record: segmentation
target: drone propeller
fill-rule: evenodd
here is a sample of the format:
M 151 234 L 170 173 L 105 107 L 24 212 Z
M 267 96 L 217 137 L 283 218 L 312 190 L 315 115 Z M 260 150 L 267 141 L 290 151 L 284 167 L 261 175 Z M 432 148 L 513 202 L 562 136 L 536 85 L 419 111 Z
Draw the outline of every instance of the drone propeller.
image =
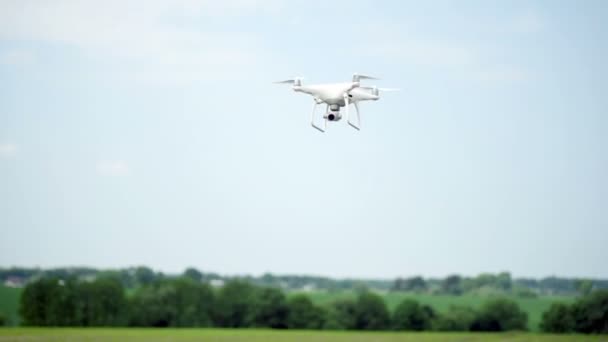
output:
M 385 92 L 400 91 L 400 89 L 398 88 L 379 88 L 376 86 L 368 87 L 370 86 L 363 86 L 365 87 L 360 87 L 361 89 L 370 90 L 372 94 L 378 96 L 380 91 Z
M 303 78 L 301 77 L 294 77 L 296 78 L 279 81 L 273 82 L 275 84 L 292 84 L 295 86 L 300 86 Z
M 353 82 L 358 82 L 363 79 L 369 79 L 378 80 L 380 79 L 372 76 L 364 75 L 363 75 L 355 73 L 354 75 L 353 73 Z

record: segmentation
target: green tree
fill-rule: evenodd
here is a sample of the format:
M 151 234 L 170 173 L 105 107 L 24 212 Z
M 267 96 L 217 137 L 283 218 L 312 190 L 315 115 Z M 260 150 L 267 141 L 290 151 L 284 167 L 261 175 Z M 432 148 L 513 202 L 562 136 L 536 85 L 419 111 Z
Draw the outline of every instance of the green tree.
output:
M 186 277 L 191 279 L 197 282 L 201 282 L 203 275 L 200 271 L 195 268 L 191 267 L 189 268 L 187 268 L 184 272 L 184 277 Z
M 497 299 L 492 299 L 485 302 L 479 311 L 476 318 L 471 327 L 471 330 L 476 331 L 497 331 L 520 330 L 526 330 L 527 324 L 527 314 L 519 308 L 516 302 L 512 300 L 504 298 L 499 298 Z
M 322 328 L 325 322 L 325 311 L 321 308 L 314 305 L 308 296 L 302 294 L 291 297 L 288 301 L 288 314 L 287 325 L 289 329 L 318 329 Z
M 215 300 L 213 292 L 209 285 L 196 282 L 189 278 L 162 279 L 139 289 L 130 300 L 131 313 L 130 322 L 131 326 L 174 327 L 206 327 L 212 325 L 212 311 L 215 304 Z
M 351 299 L 341 299 L 333 302 L 330 305 L 327 312 L 327 319 L 324 326 L 325 329 L 336 330 L 340 330 L 355 329 L 357 321 L 357 306 L 355 301 Z
M 188 327 L 207 327 L 212 325 L 212 311 L 215 304 L 215 297 L 211 287 L 207 284 L 203 284 L 190 278 L 179 278 L 170 282 L 175 289 L 175 296 L 174 300 L 176 313 L 174 322 L 171 322 L 171 326 Z
M 401 330 L 418 331 L 429 330 L 431 327 L 434 314 L 433 310 L 429 306 L 420 305 L 417 301 L 410 299 L 404 299 L 396 308 L 393 314 L 392 322 L 394 330 Z
M 29 283 L 24 289 L 20 298 L 20 302 L 19 311 L 23 325 L 28 326 L 47 326 L 53 324 L 51 316 L 50 318 L 49 307 L 53 304 L 51 303 L 54 299 L 53 294 L 57 289 L 59 280 L 54 278 L 44 278 L 37 281 Z
M 8 325 L 8 320 L 5 314 L 1 312 L 0 313 L 0 327 L 7 325 Z
M 251 327 L 252 323 L 255 306 L 255 302 L 256 288 L 252 285 L 246 282 L 238 280 L 233 280 L 226 283 L 219 292 L 215 313 L 215 321 L 217 326 L 222 327 Z
M 578 300 L 572 307 L 572 312 L 575 324 L 574 327 L 575 331 L 583 333 L 598 333 L 603 334 L 608 333 L 608 290 L 597 290 L 589 295 Z
M 553 303 L 548 310 L 544 312 L 542 316 L 542 320 L 540 326 L 542 331 L 552 333 L 565 333 L 573 331 L 574 327 L 574 319 L 573 315 L 572 310 L 567 304 L 563 303 Z
M 144 266 L 140 266 L 135 269 L 135 278 L 137 282 L 141 285 L 151 284 L 153 282 L 158 278 L 154 271 L 153 270 L 149 268 Z
M 435 321 L 434 329 L 440 331 L 468 331 L 470 328 L 476 317 L 476 312 L 472 308 L 461 306 L 450 306 L 447 312 L 440 314 L 438 318 Z
M 118 279 L 112 278 L 101 278 L 89 283 L 83 283 L 76 285 L 78 292 L 76 299 L 79 310 L 78 315 L 81 319 L 82 326 L 121 326 L 126 324 L 127 320 L 127 303 L 125 295 L 125 291 Z
M 574 285 L 579 293 L 583 296 L 586 296 L 590 294 L 593 288 L 593 283 L 591 280 L 587 279 L 579 279 L 575 280 Z
M 451 275 L 444 279 L 444 280 L 441 285 L 441 291 L 444 293 L 454 295 L 458 295 L 462 294 L 461 277 L 457 275 Z
M 258 290 L 253 311 L 253 325 L 260 327 L 268 327 L 278 329 L 283 329 L 287 328 L 288 310 L 287 300 L 281 290 L 274 288 L 263 288 Z
M 364 330 L 379 330 L 388 329 L 390 326 L 390 315 L 385 303 L 381 297 L 371 292 L 364 292 L 359 295 L 356 302 L 355 321 L 355 329 Z
M 130 299 L 130 326 L 155 327 L 168 327 L 175 321 L 176 309 L 172 302 L 175 295 L 175 289 L 165 283 L 158 283 L 154 284 L 149 284 L 138 289 L 134 295 Z

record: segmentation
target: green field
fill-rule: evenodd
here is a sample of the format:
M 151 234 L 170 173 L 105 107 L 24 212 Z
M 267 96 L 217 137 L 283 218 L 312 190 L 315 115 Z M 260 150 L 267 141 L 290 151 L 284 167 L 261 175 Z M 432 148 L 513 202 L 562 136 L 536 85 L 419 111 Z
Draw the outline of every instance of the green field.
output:
M 58 342 L 69 341 L 109 342 L 128 341 L 170 342 L 217 341 L 225 342 L 238 341 L 287 341 L 365 341 L 388 342 L 394 341 L 451 342 L 500 341 L 511 342 L 590 341 L 608 341 L 608 336 L 586 335 L 556 335 L 525 333 L 503 333 L 499 334 L 481 333 L 419 333 L 371 332 L 339 332 L 317 331 L 292 331 L 231 329 L 106 329 L 82 328 L 78 329 L 24 328 L 6 328 L 0 330 L 0 342 L 25 341 L 37 342 L 46 341 Z
M 0 286 L 0 313 L 4 314 L 9 320 L 9 324 L 15 325 L 18 321 L 18 311 L 19 299 L 22 289 L 16 288 L 11 288 L 3 286 Z
M 490 297 L 486 296 L 466 295 L 459 296 L 443 295 L 417 294 L 412 294 L 391 292 L 382 295 L 387 305 L 391 311 L 405 298 L 410 298 L 418 301 L 423 304 L 426 304 L 441 312 L 447 310 L 450 305 L 456 305 L 467 306 L 477 308 Z M 539 326 L 543 312 L 547 310 L 551 304 L 557 301 L 570 302 L 574 300 L 572 297 L 554 297 L 545 296 L 534 298 L 526 298 L 512 297 L 524 311 L 528 313 L 528 326 L 531 331 L 539 331 Z M 354 292 L 341 292 L 337 293 L 321 292 L 312 292 L 306 293 L 316 304 L 325 304 L 339 298 L 355 298 Z

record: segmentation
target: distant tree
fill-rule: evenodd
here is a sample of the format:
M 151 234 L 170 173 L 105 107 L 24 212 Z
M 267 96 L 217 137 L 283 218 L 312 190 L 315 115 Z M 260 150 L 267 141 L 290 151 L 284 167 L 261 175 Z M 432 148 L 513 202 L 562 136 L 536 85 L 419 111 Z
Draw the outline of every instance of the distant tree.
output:
M 557 302 L 552 304 L 548 310 L 543 313 L 541 322 L 540 327 L 542 331 L 552 333 L 567 333 L 573 331 L 575 322 L 573 315 L 572 310 L 569 305 L 562 303 Z
M 355 329 L 364 330 L 378 330 L 389 329 L 391 321 L 389 312 L 383 299 L 376 294 L 369 292 L 364 292 L 359 295 L 355 304 L 356 305 L 355 316 Z
M 201 282 L 203 275 L 200 271 L 195 268 L 191 267 L 189 268 L 187 268 L 184 272 L 184 276 L 193 280 L 197 282 Z
M 592 281 L 588 279 L 578 279 L 574 281 L 574 285 L 579 293 L 580 295 L 585 296 L 589 295 L 591 292 L 593 288 L 593 281 Z
M 526 330 L 527 324 L 527 314 L 519 308 L 519 306 L 513 300 L 502 298 L 488 300 L 478 312 L 476 318 L 471 326 L 471 330 L 476 331 L 498 331 L 521 330 Z
M 331 303 L 328 309 L 327 319 L 324 326 L 325 329 L 336 330 L 348 330 L 356 328 L 357 320 L 357 306 L 355 301 L 351 299 L 340 299 Z
M 604 334 L 608 333 L 608 290 L 596 290 L 589 295 L 578 300 L 572 307 L 572 312 L 574 320 L 574 329 L 576 332 L 587 333 L 597 333 Z
M 440 331 L 466 331 L 470 330 L 471 326 L 474 321 L 476 317 L 476 312 L 472 308 L 460 306 L 450 306 L 447 312 L 439 315 L 435 322 L 434 329 Z
M 222 327 L 248 327 L 252 326 L 253 317 L 255 305 L 256 288 L 249 283 L 239 280 L 233 280 L 226 283 L 219 291 L 215 313 L 215 321 L 217 326 Z
M 512 288 L 512 283 L 511 274 L 508 272 L 502 272 L 497 275 L 496 280 L 496 287 L 499 289 L 506 291 L 510 291 Z
M 451 275 L 444 279 L 444 280 L 441 285 L 441 291 L 444 293 L 454 295 L 458 295 L 462 294 L 461 280 L 462 280 L 460 276 L 456 275 Z
M 405 281 L 403 278 L 397 277 L 399 278 L 396 278 L 392 285 L 390 289 L 390 291 L 404 291 L 405 289 Z
M 406 291 L 421 292 L 426 291 L 428 287 L 426 281 L 420 276 L 414 276 L 416 277 L 407 278 L 405 281 L 405 287 Z
M 404 299 L 395 309 L 392 320 L 394 329 L 398 330 L 421 331 L 430 329 L 432 324 L 432 319 L 434 315 L 432 308 L 420 304 L 416 301 L 411 299 Z
M 137 282 L 141 285 L 151 284 L 153 282 L 157 279 L 157 276 L 153 270 L 149 268 L 144 266 L 140 266 L 135 269 L 135 278 Z
M 7 325 L 8 325 L 8 321 L 7 317 L 4 313 L 0 312 L 0 327 Z
M 322 328 L 325 322 L 325 311 L 321 308 L 314 305 L 308 296 L 300 294 L 289 298 L 288 303 L 288 314 L 287 325 L 289 329 L 318 329 Z
M 259 327 L 267 327 L 277 329 L 283 329 L 287 328 L 288 310 L 287 300 L 281 290 L 274 288 L 267 287 L 267 288 L 258 289 L 253 310 L 253 325 Z

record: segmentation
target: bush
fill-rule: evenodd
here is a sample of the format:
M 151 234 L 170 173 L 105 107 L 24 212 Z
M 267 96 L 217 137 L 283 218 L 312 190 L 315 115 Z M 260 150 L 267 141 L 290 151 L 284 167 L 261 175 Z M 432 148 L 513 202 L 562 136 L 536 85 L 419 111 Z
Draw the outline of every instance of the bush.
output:
M 574 321 L 574 330 L 583 333 L 608 333 L 608 290 L 598 290 L 585 297 L 582 298 L 572 306 L 572 313 Z
M 390 326 L 390 314 L 383 299 L 379 296 L 370 292 L 364 292 L 359 295 L 356 304 L 356 312 L 355 329 L 364 330 L 379 330 L 388 329 Z
M 304 295 L 296 295 L 288 300 L 288 311 L 287 326 L 291 329 L 321 329 L 325 322 L 325 311 L 321 308 L 314 305 L 308 296 Z
M 215 320 L 216 326 L 233 328 L 244 327 L 248 327 L 252 326 L 254 315 L 256 290 L 259 289 L 247 282 L 238 280 L 234 280 L 226 283 L 221 289 L 218 296 L 215 314 Z
M 396 330 L 410 330 L 417 331 L 430 330 L 432 324 L 432 320 L 435 315 L 433 309 L 425 305 L 420 305 L 417 301 L 409 299 L 405 299 L 397 306 L 393 314 L 393 328 Z
M 266 327 L 278 329 L 283 329 L 287 328 L 288 308 L 284 294 L 281 290 L 274 288 L 264 288 L 259 290 L 255 299 L 255 305 L 253 311 L 253 325 L 257 327 Z
M 440 315 L 436 320 L 434 325 L 434 329 L 440 331 L 468 331 L 471 327 L 476 318 L 476 312 L 472 308 L 460 306 L 450 306 L 447 312 Z
M 574 327 L 574 319 L 571 308 L 567 304 L 561 303 L 553 303 L 547 311 L 543 313 L 540 327 L 542 331 L 546 332 L 555 333 L 565 333 L 573 331 Z
M 482 307 L 471 326 L 471 331 L 498 331 L 521 330 L 526 330 L 527 324 L 527 314 L 520 309 L 515 301 L 507 299 L 494 299 L 486 302 Z
M 340 330 L 355 329 L 357 318 L 357 306 L 355 301 L 351 299 L 341 299 L 343 300 L 338 300 L 331 303 L 328 309 L 327 319 L 324 326 L 325 329 L 336 330 Z

